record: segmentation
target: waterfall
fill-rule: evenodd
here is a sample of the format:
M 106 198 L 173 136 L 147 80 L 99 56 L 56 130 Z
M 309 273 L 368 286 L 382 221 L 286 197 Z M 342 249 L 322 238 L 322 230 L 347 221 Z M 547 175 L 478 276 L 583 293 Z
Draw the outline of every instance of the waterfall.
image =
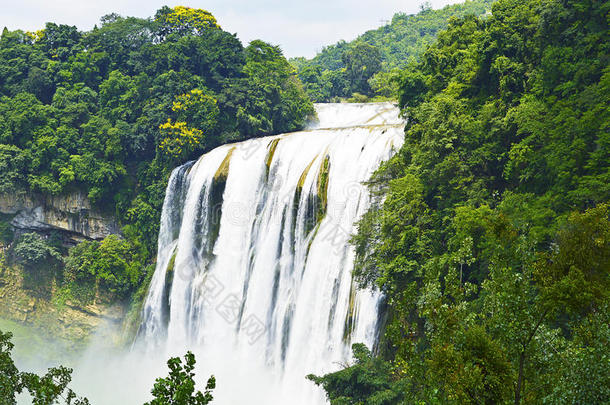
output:
M 175 169 L 168 184 L 162 215 L 156 268 L 145 303 L 138 339 L 152 354 L 182 355 L 188 349 L 197 354 L 199 379 L 215 374 L 219 383 L 214 397 L 217 404 L 261 403 L 324 404 L 324 393 L 304 377 L 310 373 L 321 374 L 336 370 L 351 359 L 351 343 L 362 342 L 371 347 L 377 339 L 380 293 L 356 288 L 351 275 L 355 255 L 348 238 L 355 232 L 354 224 L 369 207 L 369 192 L 363 184 L 383 161 L 388 159 L 402 145 L 404 123 L 399 117 L 398 108 L 388 102 L 367 104 L 320 104 L 315 106 L 319 121 L 300 132 L 260 138 L 218 147 L 196 161 Z

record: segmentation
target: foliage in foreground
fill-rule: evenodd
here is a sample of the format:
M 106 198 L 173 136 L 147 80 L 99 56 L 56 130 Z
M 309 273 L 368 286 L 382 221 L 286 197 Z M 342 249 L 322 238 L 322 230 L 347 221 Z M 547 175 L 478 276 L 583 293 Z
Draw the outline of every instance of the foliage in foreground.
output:
M 89 405 L 89 401 L 85 398 L 78 397 L 68 386 L 71 381 L 72 370 L 61 366 L 49 369 L 43 377 L 32 373 L 19 371 L 15 365 L 11 355 L 14 346 L 11 341 L 12 334 L 0 332 L 0 405 L 16 405 L 16 396 L 25 392 L 30 393 L 32 405 L 51 405 L 55 404 L 76 405 Z M 168 377 L 157 379 L 151 392 L 154 399 L 144 405 L 205 405 L 213 401 L 212 392 L 216 383 L 213 375 L 208 379 L 204 393 L 195 390 L 194 374 L 195 356 L 190 352 L 186 353 L 183 364 L 180 358 L 170 358 L 167 363 L 170 370 Z
M 452 21 L 446 31 L 439 33 L 437 42 L 400 75 L 400 104 L 408 119 L 404 147 L 371 179 L 371 188 L 380 199 L 363 218 L 353 241 L 357 252 L 355 273 L 361 284 L 379 287 L 388 297 L 389 319 L 379 351 L 387 363 L 369 372 L 358 365 L 315 380 L 324 386 L 332 403 L 557 403 L 610 403 L 610 383 L 610 146 L 610 3 L 581 0 L 498 0 L 487 18 L 468 17 Z M 382 397 L 398 386 L 402 387 L 398 397 Z M 369 387 L 364 394 L 358 389 L 364 384 Z
M 208 379 L 205 390 L 205 394 L 199 391 L 195 392 L 195 386 L 193 370 L 195 366 L 195 357 L 189 350 L 184 357 L 184 365 L 178 357 L 169 359 L 167 363 L 170 370 L 168 377 L 164 378 L 158 378 L 151 392 L 154 396 L 154 400 L 144 405 L 204 405 L 209 403 L 213 400 L 212 391 L 216 385 L 215 377 L 213 375 Z
M 89 405 L 87 398 L 79 398 L 68 386 L 71 380 L 72 370 L 64 367 L 51 368 L 44 376 L 39 376 L 35 374 L 26 372 L 20 372 L 15 365 L 11 356 L 13 345 L 10 340 L 12 336 L 10 333 L 4 333 L 0 331 L 0 405 L 16 405 L 16 395 L 26 391 L 30 394 L 33 405 L 51 405 L 60 403 L 70 405 Z

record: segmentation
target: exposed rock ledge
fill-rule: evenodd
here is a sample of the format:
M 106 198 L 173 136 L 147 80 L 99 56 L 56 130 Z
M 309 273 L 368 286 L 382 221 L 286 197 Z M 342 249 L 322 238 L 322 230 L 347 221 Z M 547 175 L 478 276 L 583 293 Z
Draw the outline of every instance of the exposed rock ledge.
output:
M 0 194 L 0 213 L 14 216 L 10 224 L 17 229 L 44 232 L 52 230 L 58 230 L 66 232 L 76 241 L 83 239 L 102 239 L 110 234 L 119 233 L 118 223 L 111 216 L 105 215 L 94 209 L 86 195 L 79 191 L 57 196 L 49 196 L 35 195 L 20 191 Z

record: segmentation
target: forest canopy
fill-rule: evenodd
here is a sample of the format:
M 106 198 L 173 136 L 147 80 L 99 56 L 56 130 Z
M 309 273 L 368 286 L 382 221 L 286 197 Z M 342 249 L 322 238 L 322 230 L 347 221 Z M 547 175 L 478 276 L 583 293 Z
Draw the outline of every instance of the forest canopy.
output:
M 235 35 L 222 30 L 213 15 L 204 10 L 179 6 L 159 9 L 153 18 L 143 19 L 112 14 L 102 17 L 100 25 L 85 33 L 73 26 L 47 23 L 44 29 L 36 32 L 10 31 L 4 28 L 0 41 L 0 192 L 20 190 L 55 195 L 76 189 L 85 190 L 93 203 L 118 217 L 122 223 L 137 223 L 149 247 L 154 247 L 160 207 L 167 175 L 170 169 L 222 143 L 299 129 L 313 112 L 313 106 L 304 92 L 295 72 L 278 47 L 258 40 L 244 47 Z
M 421 4 L 419 13 L 411 15 L 397 12 L 390 21 L 379 28 L 365 32 L 353 41 L 348 42 L 343 40 L 324 48 L 312 59 L 292 58 L 290 62 L 297 66 L 299 76 L 309 96 L 316 102 L 327 102 L 333 100 L 347 99 L 358 101 L 396 99 L 397 95 L 399 72 L 409 64 L 417 61 L 430 45 L 434 43 L 438 32 L 446 28 L 451 18 L 459 18 L 469 15 L 481 16 L 490 11 L 493 0 L 468 0 L 463 3 L 450 5 L 438 10 L 433 10 L 428 2 Z

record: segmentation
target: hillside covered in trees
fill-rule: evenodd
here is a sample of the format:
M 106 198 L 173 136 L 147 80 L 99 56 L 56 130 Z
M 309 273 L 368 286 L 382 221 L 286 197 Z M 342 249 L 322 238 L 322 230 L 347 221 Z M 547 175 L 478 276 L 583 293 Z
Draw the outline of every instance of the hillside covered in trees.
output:
M 298 69 L 299 76 L 309 96 L 316 102 L 325 102 L 352 97 L 354 101 L 364 101 L 372 97 L 380 99 L 392 99 L 396 97 L 398 75 L 401 69 L 418 60 L 427 48 L 434 42 L 439 31 L 446 28 L 451 18 L 459 18 L 469 15 L 481 16 L 490 11 L 493 0 L 468 0 L 463 3 L 450 5 L 438 10 L 433 10 L 428 3 L 422 4 L 420 13 L 413 15 L 399 13 L 395 14 L 390 22 L 377 29 L 368 31 L 351 42 L 342 41 L 326 47 L 312 59 L 294 58 L 290 60 Z
M 60 241 L 27 233 L 14 240 L 7 218 L 0 218 L 2 245 L 11 247 L 11 255 L 27 269 L 48 268 L 49 276 L 59 271 L 61 279 L 81 297 L 92 297 L 92 284 L 122 298 L 142 284 L 145 266 L 155 253 L 159 221 L 167 178 L 171 169 L 222 143 L 299 129 L 313 112 L 313 105 L 304 92 L 295 72 L 278 47 L 257 40 L 244 47 L 235 35 L 222 30 L 214 17 L 206 10 L 179 7 L 159 9 L 153 18 L 143 19 L 110 14 L 101 18 L 100 26 L 83 33 L 74 26 L 49 23 L 39 32 L 3 31 L 0 40 L 0 192 L 13 195 L 22 192 L 54 196 L 77 190 L 83 191 L 95 207 L 118 219 L 125 239 L 111 236 L 105 240 L 85 242 L 71 250 L 63 268 L 65 250 Z
M 357 250 L 356 276 L 362 285 L 373 285 L 386 293 L 389 320 L 376 358 L 362 345 L 354 345 L 355 365 L 333 374 L 309 377 L 325 388 L 332 404 L 458 403 L 463 404 L 525 403 L 580 404 L 610 403 L 610 98 L 610 3 L 584 0 L 498 0 L 490 17 L 454 19 L 417 63 L 410 64 L 400 74 L 400 105 L 408 119 L 404 147 L 372 179 L 371 188 L 379 197 L 376 207 L 365 215 L 353 240 Z

